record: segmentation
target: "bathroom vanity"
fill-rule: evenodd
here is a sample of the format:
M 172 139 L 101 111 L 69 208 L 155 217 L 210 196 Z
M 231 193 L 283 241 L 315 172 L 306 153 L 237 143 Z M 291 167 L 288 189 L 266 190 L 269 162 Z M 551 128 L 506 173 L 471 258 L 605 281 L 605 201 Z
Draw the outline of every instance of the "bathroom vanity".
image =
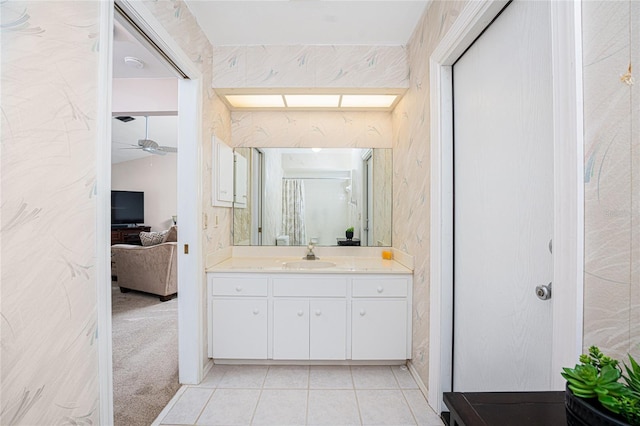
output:
M 412 271 L 397 262 L 377 258 L 338 257 L 324 258 L 320 261 L 302 261 L 298 258 L 232 258 L 208 269 L 208 321 L 209 357 L 220 360 L 327 361 L 403 361 L 411 358 L 411 325 Z

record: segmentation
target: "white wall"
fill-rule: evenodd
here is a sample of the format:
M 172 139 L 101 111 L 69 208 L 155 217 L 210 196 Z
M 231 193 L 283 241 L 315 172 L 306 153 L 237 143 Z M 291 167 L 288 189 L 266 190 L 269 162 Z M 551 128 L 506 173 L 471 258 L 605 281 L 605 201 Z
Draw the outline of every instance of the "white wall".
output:
M 112 190 L 145 191 L 145 225 L 152 227 L 152 231 L 160 231 L 172 226 L 171 216 L 176 214 L 177 208 L 177 155 L 169 154 L 163 156 L 150 154 L 146 158 L 118 163 L 112 166 Z

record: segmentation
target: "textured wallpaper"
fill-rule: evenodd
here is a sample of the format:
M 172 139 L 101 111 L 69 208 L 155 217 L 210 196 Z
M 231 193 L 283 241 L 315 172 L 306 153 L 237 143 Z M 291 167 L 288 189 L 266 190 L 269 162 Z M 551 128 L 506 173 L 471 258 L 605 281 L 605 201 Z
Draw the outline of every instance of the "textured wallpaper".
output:
M 0 303 L 1 395 L 0 425 L 99 424 L 99 410 L 96 285 L 95 267 L 96 189 L 96 160 L 98 81 L 100 2 L 23 2 L 13 1 L 0 3 L 2 31 L 1 103 L 2 107 L 1 130 L 0 204 L 2 209 L 0 228 L 1 254 Z
M 428 58 L 464 6 L 465 2 L 447 1 L 434 1 L 430 5 L 411 38 L 408 48 L 410 73 L 410 88 L 392 114 L 393 130 L 393 233 L 392 242 L 394 247 L 415 256 L 413 299 L 413 339 L 412 362 L 424 383 L 428 384 L 429 322 L 429 211 L 430 207 L 429 178 L 430 149 L 429 106 L 429 63 Z
M 400 46 L 350 46 L 346 45 L 326 46 L 283 46 L 272 45 L 268 46 L 215 46 L 213 52 L 213 88 L 244 88 L 248 87 L 275 88 L 306 88 L 311 87 L 356 88 L 404 88 L 408 86 L 407 54 L 405 48 Z
M 624 360 L 628 352 L 640 358 L 640 83 L 628 73 L 633 62 L 636 72 L 640 59 L 640 1 L 605 2 L 583 2 L 583 57 L 585 144 L 585 265 L 584 346 L 597 345 L 608 354 Z
M 203 265 L 207 255 L 231 245 L 232 208 L 211 207 L 212 134 L 224 141 L 231 141 L 230 114 L 227 108 L 210 87 L 212 68 L 212 47 L 191 13 L 182 0 L 145 0 L 144 4 L 165 28 L 180 47 L 192 60 L 201 72 L 203 76 L 202 111 L 202 139 L 200 149 L 201 156 L 203 207 L 203 212 L 208 226 L 202 231 L 203 255 Z M 207 307 L 204 285 L 201 291 L 202 310 L 204 314 L 203 341 L 207 342 L 206 305 Z M 208 360 L 206 345 L 204 345 L 203 360 L 205 364 Z M 214 226 L 215 216 L 218 216 L 218 226 Z

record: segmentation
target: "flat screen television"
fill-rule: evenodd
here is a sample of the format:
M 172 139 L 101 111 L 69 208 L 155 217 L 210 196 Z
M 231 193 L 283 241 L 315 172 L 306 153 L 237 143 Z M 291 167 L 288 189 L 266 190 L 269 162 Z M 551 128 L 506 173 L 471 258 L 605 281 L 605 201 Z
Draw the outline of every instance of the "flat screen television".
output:
M 144 192 L 130 191 L 111 191 L 111 221 L 112 225 L 127 225 L 144 224 Z

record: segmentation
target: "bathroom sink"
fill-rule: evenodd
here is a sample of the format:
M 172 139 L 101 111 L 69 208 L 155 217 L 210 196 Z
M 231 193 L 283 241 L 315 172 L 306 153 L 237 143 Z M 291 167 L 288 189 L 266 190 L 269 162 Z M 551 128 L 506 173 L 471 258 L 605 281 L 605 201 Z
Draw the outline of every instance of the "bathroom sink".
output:
M 328 268 L 336 266 L 336 264 L 332 262 L 313 260 L 303 260 L 299 261 L 294 261 L 284 262 L 283 265 L 285 268 L 292 269 L 317 269 Z

